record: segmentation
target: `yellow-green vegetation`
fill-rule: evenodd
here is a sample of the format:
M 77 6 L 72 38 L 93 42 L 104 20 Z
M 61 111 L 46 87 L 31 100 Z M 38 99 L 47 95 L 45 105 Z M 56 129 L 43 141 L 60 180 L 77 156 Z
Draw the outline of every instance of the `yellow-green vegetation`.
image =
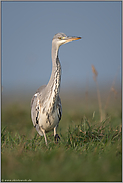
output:
M 2 105 L 2 117 L 1 140 L 2 149 L 1 150 L 1 181 L 51 181 L 122 181 L 121 165 L 122 161 L 121 142 L 122 139 L 121 134 L 121 107 L 119 99 L 110 101 L 110 105 L 105 112 L 105 118 L 100 123 L 100 115 L 97 100 L 92 98 L 88 98 L 88 107 L 86 101 L 81 98 L 73 97 L 70 100 L 70 96 L 66 99 L 62 96 L 63 115 L 59 125 L 58 132 L 61 138 L 57 145 L 54 141 L 53 132 L 47 133 L 48 146 L 47 148 L 43 137 L 40 137 L 33 126 L 30 115 L 30 101 L 9 103 L 11 104 Z M 91 99 L 94 102 L 90 102 Z

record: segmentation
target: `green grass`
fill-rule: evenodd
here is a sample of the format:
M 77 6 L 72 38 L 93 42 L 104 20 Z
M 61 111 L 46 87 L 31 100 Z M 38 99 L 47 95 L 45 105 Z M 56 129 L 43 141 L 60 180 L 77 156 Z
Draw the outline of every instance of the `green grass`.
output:
M 47 133 L 48 147 L 45 144 L 44 137 L 40 137 L 37 133 L 32 124 L 30 116 L 30 102 L 24 103 L 16 103 L 8 105 L 2 107 L 2 118 L 1 141 L 1 169 L 2 167 L 1 176 L 1 180 L 4 181 L 8 180 L 39 181 L 116 181 L 122 181 L 122 174 L 121 170 L 122 166 L 122 157 L 121 142 L 122 138 L 121 123 L 121 110 L 119 106 L 114 109 L 113 105 L 107 113 L 106 117 L 101 123 L 98 108 L 95 106 L 87 111 L 84 105 L 82 106 L 76 103 L 76 106 L 63 102 L 63 114 L 62 119 L 59 125 L 58 132 L 61 138 L 58 144 L 54 143 L 53 132 Z

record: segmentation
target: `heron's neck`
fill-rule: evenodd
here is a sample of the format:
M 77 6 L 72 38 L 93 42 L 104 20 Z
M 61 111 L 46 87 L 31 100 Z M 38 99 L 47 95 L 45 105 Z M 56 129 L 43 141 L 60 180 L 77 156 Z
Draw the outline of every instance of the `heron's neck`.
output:
M 61 66 L 58 56 L 58 48 L 53 45 L 52 46 L 52 71 L 50 79 L 47 85 L 47 89 L 50 97 L 53 98 L 54 101 L 58 96 L 60 88 L 61 78 Z

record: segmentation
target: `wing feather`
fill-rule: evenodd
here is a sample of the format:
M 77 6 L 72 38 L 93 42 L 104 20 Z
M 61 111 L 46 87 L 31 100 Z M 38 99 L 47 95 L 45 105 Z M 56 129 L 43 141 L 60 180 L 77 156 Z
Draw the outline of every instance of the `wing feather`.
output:
M 62 113 L 62 109 L 61 100 L 59 96 L 58 96 L 57 109 L 57 110 L 59 121 L 61 120 Z
M 39 106 L 38 95 L 37 97 L 38 93 L 36 93 L 33 97 L 31 103 L 31 116 L 34 127 L 36 127 L 36 124 L 38 124 L 39 110 Z
M 31 103 L 31 116 L 33 124 L 37 131 L 41 136 L 43 136 L 43 132 L 40 130 L 39 121 L 40 108 L 39 99 L 39 93 L 36 93 L 33 97 Z
M 34 127 L 36 126 L 37 123 L 38 125 L 38 121 L 40 109 L 40 103 L 39 105 L 42 91 L 45 87 L 45 85 L 43 86 L 41 86 L 36 92 L 32 98 L 31 103 L 31 116 Z
M 32 98 L 31 103 L 31 116 L 33 124 L 37 131 L 42 137 L 43 135 L 43 133 L 40 129 L 39 122 L 40 108 L 41 108 L 40 99 L 42 90 L 46 87 L 45 86 L 41 86 L 37 91 Z

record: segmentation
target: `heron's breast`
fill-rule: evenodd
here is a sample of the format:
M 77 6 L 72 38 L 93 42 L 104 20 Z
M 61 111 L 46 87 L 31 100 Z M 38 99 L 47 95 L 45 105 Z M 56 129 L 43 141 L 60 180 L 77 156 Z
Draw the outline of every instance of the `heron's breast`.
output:
M 50 131 L 51 130 L 57 125 L 59 121 L 58 117 L 57 110 L 53 110 L 55 111 L 52 113 L 48 112 L 47 110 L 47 112 L 45 111 L 44 113 L 42 108 L 40 115 L 39 121 L 39 125 L 46 131 Z

